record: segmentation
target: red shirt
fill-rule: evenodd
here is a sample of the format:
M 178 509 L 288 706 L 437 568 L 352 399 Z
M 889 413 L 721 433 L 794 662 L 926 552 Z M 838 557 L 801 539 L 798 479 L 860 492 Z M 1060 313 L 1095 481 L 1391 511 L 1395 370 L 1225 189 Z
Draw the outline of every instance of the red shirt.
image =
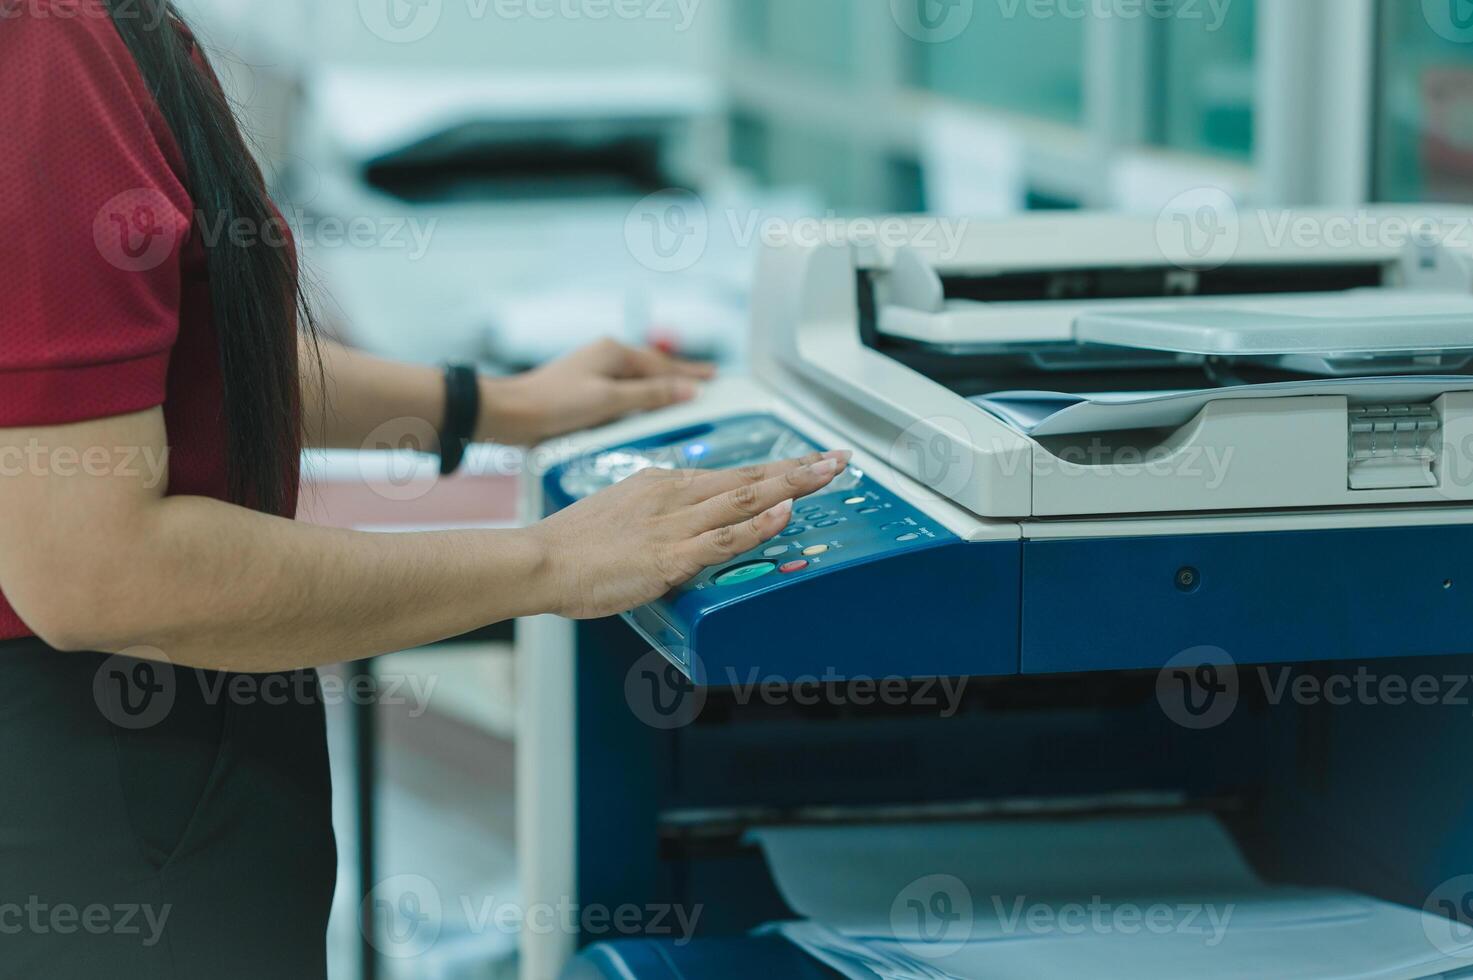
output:
M 180 150 L 101 0 L 0 0 L 0 343 L 0 428 L 53 425 L 127 414 L 162 405 L 169 443 L 167 493 L 228 499 L 223 396 L 203 244 L 192 226 L 193 209 Z M 33 635 L 0 594 L 0 639 Z

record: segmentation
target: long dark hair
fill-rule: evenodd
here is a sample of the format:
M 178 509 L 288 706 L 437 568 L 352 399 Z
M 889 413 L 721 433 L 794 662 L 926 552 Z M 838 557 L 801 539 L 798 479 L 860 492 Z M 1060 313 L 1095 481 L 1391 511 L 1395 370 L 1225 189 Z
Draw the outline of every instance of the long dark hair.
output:
M 192 37 L 171 0 L 106 0 L 114 24 L 134 58 L 182 153 L 187 186 L 195 208 L 195 233 L 204 235 L 211 299 L 224 392 L 223 419 L 227 445 L 230 500 L 269 514 L 290 511 L 302 437 L 301 404 L 297 343 L 301 333 L 315 358 L 315 323 L 293 252 L 286 247 L 279 213 L 272 207 L 262 177 L 228 100 L 211 72 L 194 59 Z M 221 232 L 239 227 L 255 230 L 250 236 Z

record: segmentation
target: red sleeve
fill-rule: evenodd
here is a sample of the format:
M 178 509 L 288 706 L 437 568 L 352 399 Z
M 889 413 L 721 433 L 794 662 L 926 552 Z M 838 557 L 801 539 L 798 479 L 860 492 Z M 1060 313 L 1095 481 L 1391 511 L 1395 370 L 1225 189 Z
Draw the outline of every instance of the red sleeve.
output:
M 0 209 L 0 426 L 57 424 L 140 411 L 163 403 L 170 352 L 179 328 L 181 249 L 189 234 L 192 204 L 175 167 L 179 155 L 135 63 L 99 0 L 33 0 L 6 15 L 0 2 Z

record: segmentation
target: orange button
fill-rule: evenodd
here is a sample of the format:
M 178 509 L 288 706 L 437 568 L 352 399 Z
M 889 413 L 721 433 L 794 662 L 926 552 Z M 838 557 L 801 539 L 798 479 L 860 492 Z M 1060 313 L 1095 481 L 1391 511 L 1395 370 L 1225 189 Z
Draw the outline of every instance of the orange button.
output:
M 796 560 L 784 564 L 779 567 L 780 573 L 791 573 L 803 570 L 810 564 L 805 560 Z

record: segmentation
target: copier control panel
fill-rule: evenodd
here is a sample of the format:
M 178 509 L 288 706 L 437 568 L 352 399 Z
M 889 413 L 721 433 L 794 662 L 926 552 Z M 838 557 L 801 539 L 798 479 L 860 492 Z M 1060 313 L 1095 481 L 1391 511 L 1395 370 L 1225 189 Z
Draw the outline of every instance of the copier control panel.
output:
M 749 679 L 750 669 L 732 677 L 712 676 L 718 658 L 727 667 L 748 659 L 735 650 L 732 635 L 746 636 L 769 626 L 772 630 L 763 648 L 798 639 L 794 634 L 805 620 L 816 627 L 826 610 L 816 591 L 812 600 L 803 599 L 816 579 L 850 573 L 845 615 L 853 618 L 853 608 L 909 591 L 893 581 L 881 588 L 864 569 L 892 558 L 961 544 L 958 538 L 852 465 L 822 492 L 797 500 L 790 523 L 774 540 L 719 566 L 710 568 L 659 601 L 624 614 L 625 620 L 698 683 L 739 683 Z M 555 511 L 649 467 L 673 469 L 723 469 L 799 457 L 824 448 L 768 414 L 727 418 L 570 460 L 547 473 L 545 495 Z M 717 651 L 704 642 L 716 617 L 726 620 Z M 906 610 L 896 607 L 891 615 L 904 619 Z M 777 670 L 774 661 L 763 669 Z

